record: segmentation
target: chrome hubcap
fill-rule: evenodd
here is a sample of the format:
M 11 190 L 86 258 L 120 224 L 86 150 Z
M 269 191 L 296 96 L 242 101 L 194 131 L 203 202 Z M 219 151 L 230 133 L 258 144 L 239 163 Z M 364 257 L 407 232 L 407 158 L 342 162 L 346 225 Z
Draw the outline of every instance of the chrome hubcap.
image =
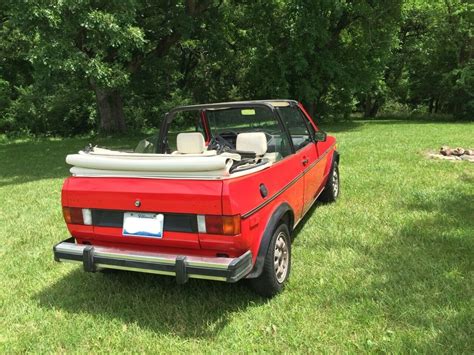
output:
M 335 170 L 333 171 L 332 182 L 333 192 L 335 197 L 339 196 L 338 195 L 339 189 L 339 179 L 337 170 Z
M 288 245 L 286 241 L 285 234 L 281 231 L 278 236 L 275 244 L 274 257 L 274 268 L 276 277 L 278 282 L 282 284 L 285 280 L 288 272 L 289 257 L 288 252 Z

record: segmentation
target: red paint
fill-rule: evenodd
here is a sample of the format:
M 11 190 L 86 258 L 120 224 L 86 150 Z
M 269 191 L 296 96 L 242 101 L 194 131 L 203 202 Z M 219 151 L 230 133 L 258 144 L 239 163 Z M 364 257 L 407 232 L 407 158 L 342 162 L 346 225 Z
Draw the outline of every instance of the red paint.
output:
M 206 118 L 205 112 L 203 110 L 200 114 L 202 126 L 203 126 L 205 135 L 205 144 L 208 145 L 210 141 L 211 137 L 211 133 L 209 128 L 208 121 Z
M 161 252 L 167 252 L 185 255 L 215 256 L 223 253 L 235 258 L 250 249 L 255 262 L 263 232 L 274 211 L 283 203 L 289 204 L 293 210 L 295 223 L 301 219 L 321 190 L 327 178 L 335 147 L 335 138 L 329 135 L 326 142 L 311 143 L 299 151 L 286 157 L 265 170 L 237 178 L 218 180 L 153 179 L 145 178 L 79 177 L 69 177 L 64 184 L 62 194 L 62 206 L 129 211 L 180 213 L 206 215 L 242 216 L 239 235 L 222 235 L 198 233 L 165 232 L 162 239 L 122 236 L 122 228 L 102 227 L 68 224 L 69 233 L 80 243 Z M 203 125 L 208 142 L 210 134 L 206 117 L 202 114 Z M 300 103 L 301 110 L 317 131 L 319 129 Z M 263 198 L 260 193 L 260 184 L 265 184 L 268 191 L 267 197 Z M 251 215 L 245 216 L 267 200 L 273 200 Z M 135 207 L 135 200 L 140 200 L 141 206 Z
M 194 213 L 218 215 L 222 213 L 221 195 L 222 187 L 222 180 L 188 180 L 166 179 L 134 178 L 92 177 L 69 177 L 63 190 L 67 197 L 67 203 L 69 207 L 83 207 L 99 209 L 116 209 L 121 210 L 151 212 L 155 211 L 175 213 Z M 141 205 L 138 209 L 134 203 L 137 199 L 141 201 Z

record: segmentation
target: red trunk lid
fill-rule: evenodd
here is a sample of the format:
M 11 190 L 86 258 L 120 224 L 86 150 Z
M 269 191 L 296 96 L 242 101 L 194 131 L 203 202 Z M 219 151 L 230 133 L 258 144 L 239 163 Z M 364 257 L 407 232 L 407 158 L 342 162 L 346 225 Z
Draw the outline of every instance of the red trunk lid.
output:
M 199 248 L 199 236 L 194 225 L 192 228 L 185 224 L 196 223 L 196 214 L 203 214 L 218 215 L 222 214 L 221 196 L 222 192 L 222 181 L 216 180 L 194 180 L 138 178 L 86 177 L 71 177 L 66 180 L 63 189 L 63 206 L 89 208 L 100 214 L 101 218 L 110 218 L 100 225 L 87 226 L 68 225 L 71 234 L 82 241 L 113 243 L 122 243 L 147 246 L 166 247 Z M 121 216 L 123 212 L 134 212 L 132 211 L 165 213 L 165 227 L 167 221 L 173 221 L 173 227 L 168 231 L 164 231 L 163 238 L 126 237 L 122 235 L 122 229 L 117 218 Z

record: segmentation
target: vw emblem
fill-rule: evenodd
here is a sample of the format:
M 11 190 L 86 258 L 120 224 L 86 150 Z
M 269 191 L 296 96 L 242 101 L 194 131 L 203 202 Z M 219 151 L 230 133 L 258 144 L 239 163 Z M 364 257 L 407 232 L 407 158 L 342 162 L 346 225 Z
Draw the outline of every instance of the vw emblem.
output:
M 136 200 L 134 204 L 135 204 L 136 207 L 140 207 L 141 205 L 141 204 L 140 200 Z

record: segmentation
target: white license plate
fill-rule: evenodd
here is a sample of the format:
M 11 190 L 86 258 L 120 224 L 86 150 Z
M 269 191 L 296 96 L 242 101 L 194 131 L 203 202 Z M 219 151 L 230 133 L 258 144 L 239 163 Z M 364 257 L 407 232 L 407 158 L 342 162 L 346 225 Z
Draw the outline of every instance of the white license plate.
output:
M 146 237 L 159 238 L 163 238 L 163 226 L 164 218 L 163 214 L 148 213 L 130 212 L 124 212 L 123 235 L 126 236 Z

